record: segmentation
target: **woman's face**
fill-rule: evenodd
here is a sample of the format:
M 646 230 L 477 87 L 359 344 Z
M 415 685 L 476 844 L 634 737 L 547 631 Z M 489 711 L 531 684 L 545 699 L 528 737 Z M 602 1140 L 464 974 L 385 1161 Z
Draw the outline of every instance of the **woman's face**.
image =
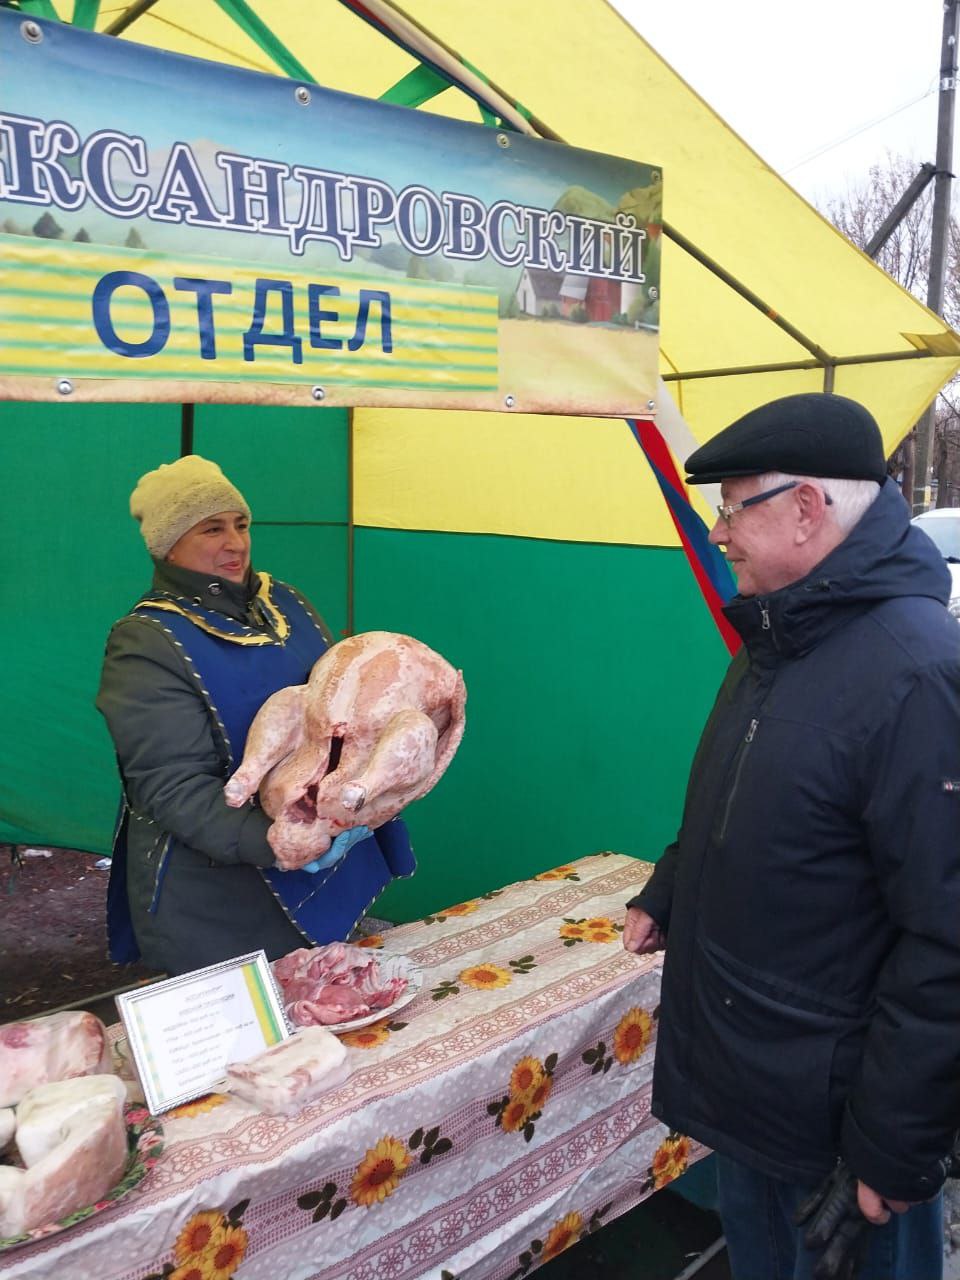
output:
M 189 529 L 172 547 L 166 558 L 169 562 L 190 570 L 240 583 L 244 582 L 249 571 L 251 542 L 248 516 L 238 511 L 226 511 L 206 518 Z

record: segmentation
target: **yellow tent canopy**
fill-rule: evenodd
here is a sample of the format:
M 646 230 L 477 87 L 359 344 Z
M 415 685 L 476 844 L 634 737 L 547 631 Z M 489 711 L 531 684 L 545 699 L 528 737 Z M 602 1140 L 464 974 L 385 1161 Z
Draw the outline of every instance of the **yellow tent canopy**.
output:
M 351 7 L 336 0 L 207 1 L 143 0 L 132 4 L 103 3 L 96 18 L 97 29 L 152 46 L 269 72 L 286 71 L 342 91 L 380 98 L 417 69 L 421 58 L 477 95 L 514 127 L 663 167 L 665 234 L 662 261 L 661 375 L 697 440 L 703 441 L 750 407 L 784 393 L 829 389 L 863 401 L 876 415 L 890 451 L 960 366 L 960 338 L 846 240 L 763 162 L 604 0 L 486 0 L 407 0 L 405 7 L 378 0 Z M 630 437 L 619 423 L 538 418 L 486 417 L 481 431 L 470 415 L 407 410 L 384 432 L 382 410 L 355 411 L 356 520 L 360 523 L 390 527 L 499 532 L 590 541 L 675 544 L 675 535 Z M 422 109 L 476 121 L 478 103 L 455 87 L 427 101 Z M 502 459 L 510 456 L 513 482 L 503 486 Z M 467 472 L 474 478 L 467 494 L 452 479 Z

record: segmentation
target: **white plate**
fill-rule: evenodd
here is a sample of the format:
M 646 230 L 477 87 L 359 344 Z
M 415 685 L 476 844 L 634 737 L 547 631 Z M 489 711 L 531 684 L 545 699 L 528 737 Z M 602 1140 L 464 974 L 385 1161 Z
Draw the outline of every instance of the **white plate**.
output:
M 335 1024 L 322 1024 L 326 1030 L 333 1032 L 343 1032 L 361 1028 L 390 1017 L 413 1000 L 420 991 L 423 981 L 422 971 L 406 956 L 385 954 L 373 951 L 382 977 L 386 979 L 401 977 L 407 979 L 408 985 L 402 996 L 389 1006 L 362 1017 Z

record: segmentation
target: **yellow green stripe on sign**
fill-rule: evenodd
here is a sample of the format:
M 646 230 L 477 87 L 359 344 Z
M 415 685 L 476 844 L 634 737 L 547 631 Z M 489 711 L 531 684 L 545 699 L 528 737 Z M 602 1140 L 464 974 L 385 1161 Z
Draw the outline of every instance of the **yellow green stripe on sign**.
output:
M 152 1081 L 156 1081 L 157 1075 L 154 1053 L 149 1031 L 140 1009 L 136 1003 L 132 1003 L 131 1007 L 146 1061 L 145 1065 Z
M 275 382 L 449 391 L 496 392 L 499 379 L 499 298 L 494 290 L 369 271 L 330 270 L 177 256 L 90 244 L 64 243 L 13 235 L 0 235 L 0 373 L 107 378 L 165 379 L 236 382 Z M 202 297 L 193 281 L 217 281 L 214 291 Z M 322 287 L 314 303 L 311 333 L 310 285 Z
M 266 989 L 255 962 L 242 966 L 242 972 L 265 1044 L 269 1046 L 278 1042 L 284 1038 L 284 1030 L 277 1019 L 267 995 Z

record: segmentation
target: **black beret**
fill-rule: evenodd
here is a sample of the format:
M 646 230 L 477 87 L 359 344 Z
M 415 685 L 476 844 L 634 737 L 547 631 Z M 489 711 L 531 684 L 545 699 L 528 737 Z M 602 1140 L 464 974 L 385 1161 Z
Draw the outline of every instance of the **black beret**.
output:
M 873 415 L 860 403 L 835 394 L 807 393 L 783 397 L 751 410 L 694 452 L 686 459 L 687 483 L 700 484 L 736 477 L 781 472 L 793 475 L 861 479 L 883 482 L 887 471 L 881 434 Z

